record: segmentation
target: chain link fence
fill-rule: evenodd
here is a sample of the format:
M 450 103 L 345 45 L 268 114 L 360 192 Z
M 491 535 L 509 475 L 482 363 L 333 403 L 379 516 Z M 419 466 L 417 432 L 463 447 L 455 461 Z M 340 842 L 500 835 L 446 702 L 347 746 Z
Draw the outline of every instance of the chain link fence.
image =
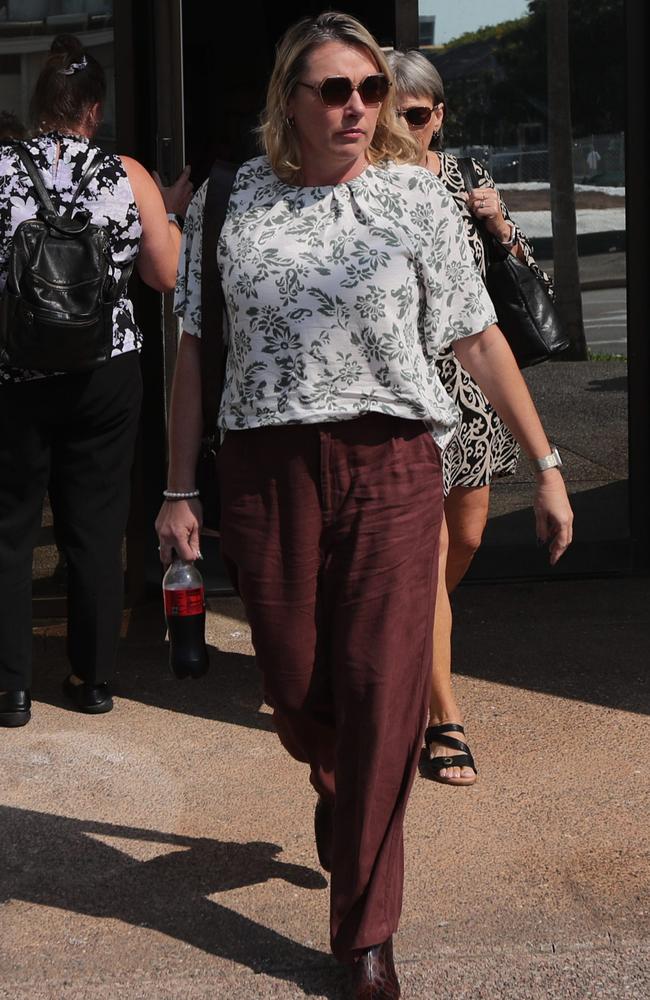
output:
M 625 182 L 625 149 L 623 133 L 589 135 L 575 140 L 573 148 L 574 180 L 576 184 L 592 184 L 596 186 L 623 187 Z M 463 147 L 450 151 L 462 156 L 472 156 L 484 162 L 497 184 L 535 182 L 548 183 L 550 178 L 548 148 L 544 146 L 522 146 L 500 147 L 481 145 Z

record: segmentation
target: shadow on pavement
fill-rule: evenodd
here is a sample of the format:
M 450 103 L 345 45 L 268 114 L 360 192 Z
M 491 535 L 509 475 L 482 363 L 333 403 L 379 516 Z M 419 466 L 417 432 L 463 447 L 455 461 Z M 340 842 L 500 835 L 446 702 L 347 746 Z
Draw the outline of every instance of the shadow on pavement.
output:
M 125 636 L 120 645 L 117 668 L 112 690 L 116 695 L 151 706 L 190 715 L 268 731 L 274 728 L 269 714 L 259 712 L 262 701 L 261 678 L 252 655 L 221 650 L 212 645 L 208 646 L 210 661 L 208 673 L 201 679 L 180 681 L 171 674 L 168 664 L 170 648 L 165 640 L 165 628 L 160 602 L 156 600 L 130 610 Z M 68 670 L 65 643 L 65 625 L 34 638 L 34 679 L 32 694 L 35 699 L 59 707 L 69 708 L 69 703 L 62 694 L 61 683 Z M 231 597 L 228 601 L 228 615 L 245 622 L 240 603 Z
M 320 890 L 328 885 L 320 874 L 304 866 L 285 863 L 276 859 L 281 850 L 276 844 L 255 842 L 244 844 L 171 834 L 0 806 L 0 903 L 13 899 L 150 928 L 209 953 L 279 979 L 296 983 L 308 995 L 324 995 L 332 1000 L 340 996 L 341 971 L 326 954 L 300 944 L 206 897 L 223 891 L 280 879 L 303 889 Z M 148 860 L 139 860 L 136 853 L 144 846 L 150 856 L 153 849 L 162 852 Z M 331 982 L 323 994 L 323 971 L 331 966 Z
M 650 678 L 647 667 L 650 632 L 649 616 L 650 582 L 646 579 L 599 579 L 564 578 L 553 581 L 466 583 L 452 597 L 454 616 L 454 672 L 471 677 L 633 712 L 650 714 Z M 260 730 L 273 731 L 272 715 L 260 712 L 262 682 L 253 656 L 210 648 L 210 670 L 203 679 L 180 681 L 171 676 L 158 603 L 133 609 L 127 636 L 121 644 L 114 690 L 118 695 L 147 705 Z M 61 692 L 61 682 L 67 670 L 63 636 L 35 637 L 35 681 L 32 691 L 36 700 L 67 708 Z M 235 598 L 212 602 L 222 612 L 224 605 L 230 618 Z
M 467 579 L 484 581 L 512 578 L 554 576 L 558 579 L 572 575 L 597 574 L 630 571 L 631 547 L 628 514 L 628 484 L 626 480 L 620 480 L 573 492 L 569 483 L 570 499 L 575 517 L 573 543 L 554 569 L 549 569 L 547 548 L 535 546 L 535 522 L 531 506 L 489 518 L 484 540 L 470 568 Z M 527 500 L 531 490 L 527 486 L 522 489 L 522 494 Z
M 628 379 L 624 375 L 623 377 L 613 378 L 602 380 L 594 380 L 588 383 L 586 387 L 586 391 L 611 392 L 618 392 L 616 393 L 626 392 L 628 388 Z
M 650 714 L 650 675 L 647 667 L 650 644 L 650 624 L 648 617 L 650 582 L 646 579 L 566 580 L 555 583 L 523 583 L 462 586 L 453 597 L 455 621 L 454 642 L 454 672 L 492 682 L 636 713 Z

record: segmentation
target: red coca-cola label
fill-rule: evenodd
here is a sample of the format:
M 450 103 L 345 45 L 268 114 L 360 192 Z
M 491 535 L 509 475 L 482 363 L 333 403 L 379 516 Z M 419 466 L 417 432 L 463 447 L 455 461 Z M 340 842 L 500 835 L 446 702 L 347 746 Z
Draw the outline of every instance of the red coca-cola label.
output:
M 164 589 L 164 606 L 166 616 L 191 616 L 201 614 L 205 609 L 204 586 L 200 587 L 180 590 Z

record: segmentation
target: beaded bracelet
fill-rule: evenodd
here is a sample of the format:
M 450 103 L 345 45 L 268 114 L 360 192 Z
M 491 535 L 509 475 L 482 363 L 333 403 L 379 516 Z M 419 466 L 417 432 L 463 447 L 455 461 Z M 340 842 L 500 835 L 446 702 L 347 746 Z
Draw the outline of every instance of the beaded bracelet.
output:
M 199 489 L 195 489 L 191 491 L 173 491 L 165 489 L 162 494 L 166 500 L 173 501 L 198 498 L 200 495 Z

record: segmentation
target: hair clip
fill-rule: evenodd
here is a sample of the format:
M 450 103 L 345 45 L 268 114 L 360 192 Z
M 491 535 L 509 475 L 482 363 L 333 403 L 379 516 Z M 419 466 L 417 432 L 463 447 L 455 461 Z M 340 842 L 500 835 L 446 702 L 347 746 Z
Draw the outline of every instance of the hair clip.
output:
M 66 68 L 62 68 L 56 71 L 60 74 L 65 75 L 73 75 L 77 71 L 85 69 L 88 65 L 87 60 L 84 54 L 80 63 L 72 63 Z

